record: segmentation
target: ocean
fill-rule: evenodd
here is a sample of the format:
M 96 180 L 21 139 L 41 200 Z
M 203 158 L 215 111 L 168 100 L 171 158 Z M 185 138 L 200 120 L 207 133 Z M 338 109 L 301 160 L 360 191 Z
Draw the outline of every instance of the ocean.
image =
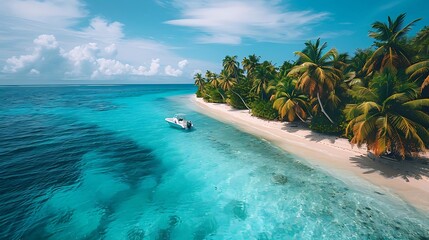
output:
M 186 98 L 197 90 L 191 85 L 113 85 L 109 86 L 13 86 L 0 88 L 0 239 L 253 239 L 429 239 L 429 217 L 403 202 L 370 186 L 351 186 L 308 164 L 303 160 L 260 139 L 196 112 Z M 184 131 L 170 127 L 163 119 L 183 112 L 194 124 L 194 130 Z

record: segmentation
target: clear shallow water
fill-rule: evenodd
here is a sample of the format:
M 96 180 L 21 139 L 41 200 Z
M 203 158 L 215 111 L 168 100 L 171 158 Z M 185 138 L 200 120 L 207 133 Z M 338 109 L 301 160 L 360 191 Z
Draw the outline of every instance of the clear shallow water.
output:
M 193 111 L 173 97 L 194 92 L 193 86 L 170 85 L 166 86 L 144 86 L 0 87 L 0 235 L 0 239 L 291 239 L 429 239 L 429 218 L 410 207 L 387 196 L 378 194 L 371 187 L 355 188 L 302 163 L 294 156 L 276 148 L 265 142 Z M 163 119 L 177 112 L 185 112 L 196 126 L 194 131 L 186 132 L 168 127 Z

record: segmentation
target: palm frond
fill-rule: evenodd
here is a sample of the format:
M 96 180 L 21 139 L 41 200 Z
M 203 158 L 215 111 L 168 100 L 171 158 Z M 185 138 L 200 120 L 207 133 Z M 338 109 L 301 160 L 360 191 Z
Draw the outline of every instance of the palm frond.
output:
M 416 110 L 423 110 L 421 109 L 429 107 L 429 98 L 423 98 L 425 99 L 420 99 L 409 101 L 401 105 L 404 106 L 404 107 Z
M 420 110 L 408 110 L 406 111 L 401 113 L 409 119 L 428 129 L 429 129 L 429 114 Z
M 298 51 L 294 52 L 294 54 L 299 56 L 303 62 L 312 62 L 312 59 L 306 54 L 302 52 Z
M 320 57 L 319 62 L 320 63 L 322 63 L 326 61 L 327 59 L 332 58 L 334 59 L 337 55 L 338 57 L 338 51 L 334 48 L 331 49 L 322 56 Z
M 363 101 L 372 101 L 376 102 L 378 99 L 378 97 L 376 93 L 375 93 L 369 88 L 364 87 L 355 85 L 348 92 L 350 95 L 356 99 Z
M 411 22 L 403 28 L 401 30 L 395 29 L 396 34 L 393 37 L 393 39 L 398 39 L 402 37 L 410 31 L 412 26 L 417 22 L 421 20 L 423 18 L 420 18 L 416 19 Z M 403 18 L 405 18 L 405 14 L 401 14 L 400 16 L 404 15 L 403 16 Z M 399 16 L 398 17 L 399 19 Z
M 375 133 L 376 127 L 376 119 L 377 118 L 373 117 L 357 123 L 355 125 L 353 128 L 354 137 L 352 138 L 352 142 L 353 142 L 359 146 L 365 142 L 369 137 L 370 139 L 369 135 Z

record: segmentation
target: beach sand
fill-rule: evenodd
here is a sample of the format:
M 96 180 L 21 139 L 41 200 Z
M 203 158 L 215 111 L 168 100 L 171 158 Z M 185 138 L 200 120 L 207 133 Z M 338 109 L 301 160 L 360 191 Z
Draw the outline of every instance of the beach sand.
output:
M 195 110 L 218 120 L 232 125 L 243 131 L 264 139 L 281 148 L 305 160 L 311 165 L 324 171 L 348 184 L 358 185 L 361 180 L 373 184 L 382 191 L 408 203 L 425 213 L 429 215 L 429 164 L 424 161 L 415 161 L 411 162 L 395 161 L 377 158 L 368 158 L 366 148 L 352 147 L 347 139 L 329 136 L 313 132 L 303 123 L 284 123 L 276 121 L 267 121 L 250 115 L 248 110 L 236 110 L 225 104 L 208 103 L 192 95 L 189 100 L 193 103 Z

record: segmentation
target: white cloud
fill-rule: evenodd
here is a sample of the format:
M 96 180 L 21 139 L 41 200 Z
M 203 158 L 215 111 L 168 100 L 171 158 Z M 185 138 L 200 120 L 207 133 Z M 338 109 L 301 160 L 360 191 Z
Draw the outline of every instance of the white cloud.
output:
M 41 35 L 32 42 L 40 47 L 44 47 L 48 49 L 54 49 L 58 47 L 58 43 L 53 35 Z
M 152 59 L 151 64 L 149 70 L 143 75 L 150 76 L 157 74 L 160 66 L 160 59 Z
M 3 68 L 3 73 L 18 73 L 23 72 L 27 73 L 31 72 L 30 69 L 36 71 L 40 73 L 40 69 L 49 68 L 46 66 L 50 65 L 54 67 L 62 65 L 63 61 L 61 55 L 61 51 L 58 47 L 58 43 L 53 35 L 39 35 L 33 42 L 35 45 L 32 54 L 26 55 L 22 55 L 18 57 L 14 56 L 6 60 L 6 64 Z M 49 72 L 56 72 L 56 67 L 53 71 Z
M 96 43 L 88 43 L 88 44 L 77 46 L 75 47 L 67 53 L 65 55 L 67 58 L 74 62 L 79 63 L 86 60 L 93 61 L 96 57 L 96 56 L 100 51 Z
M 62 55 L 62 56 L 69 61 L 70 67 L 65 70 L 65 74 L 69 76 L 79 76 L 91 74 L 95 66 L 95 62 L 100 52 L 99 46 L 95 43 L 88 43 L 88 44 L 77 46 Z
M 197 40 L 202 43 L 213 43 L 240 44 L 243 38 L 250 38 L 259 41 L 266 41 L 283 42 L 302 39 L 311 33 L 311 26 L 326 18 L 328 14 L 324 12 L 317 13 L 309 11 L 292 11 L 280 6 L 280 1 L 258 0 L 237 0 L 233 1 L 221 0 L 214 0 L 198 1 L 196 0 L 184 1 L 175 0 L 174 5 L 181 10 L 182 18 L 168 21 L 165 23 L 173 25 L 195 28 L 203 33 Z
M 104 48 L 104 52 L 105 52 L 107 56 L 114 57 L 117 55 L 117 49 L 116 44 L 110 44 L 110 45 Z
M 175 69 L 169 65 L 168 64 L 165 68 L 165 74 L 169 76 L 172 76 L 177 77 L 183 74 L 182 70 L 178 69 Z
M 31 69 L 29 73 L 29 74 L 34 75 L 38 75 L 41 73 L 39 71 L 35 69 Z
M 185 59 L 183 60 L 178 62 L 178 66 L 181 70 L 182 69 L 187 66 L 188 62 L 189 61 Z
M 178 65 L 178 69 L 173 68 L 171 65 L 167 65 L 164 70 L 165 74 L 169 76 L 172 76 L 177 77 L 182 75 L 183 73 L 183 69 L 187 66 L 188 62 L 189 61 L 185 59 L 180 61 L 179 61 L 177 65 Z
M 127 75 L 152 76 L 158 74 L 159 64 L 160 59 L 153 59 L 149 69 L 143 66 L 135 67 L 131 65 L 123 63 L 117 60 L 101 58 L 96 60 L 97 66 L 97 70 L 93 71 L 92 78 L 97 78 L 101 75 L 107 76 L 122 75 L 122 76 Z
M 7 65 L 4 66 L 3 71 L 5 73 L 15 73 L 22 69 L 29 64 L 31 64 L 35 62 L 38 57 L 39 54 L 35 53 L 34 53 L 30 55 L 22 55 L 19 57 L 14 56 L 6 60 L 7 64 Z

